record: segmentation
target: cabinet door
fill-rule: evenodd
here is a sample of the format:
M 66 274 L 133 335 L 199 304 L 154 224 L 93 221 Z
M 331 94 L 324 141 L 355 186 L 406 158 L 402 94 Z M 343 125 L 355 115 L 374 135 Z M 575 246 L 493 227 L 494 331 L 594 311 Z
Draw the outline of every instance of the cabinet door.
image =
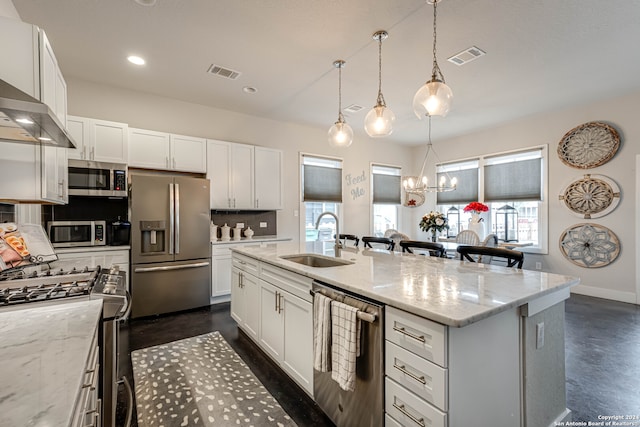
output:
M 92 120 L 92 130 L 93 144 L 89 151 L 89 159 L 94 161 L 118 163 L 127 163 L 128 157 L 128 124 L 99 120 Z
M 254 198 L 253 194 L 254 174 L 254 147 L 249 145 L 239 144 L 231 144 L 231 162 L 230 166 L 231 176 L 231 189 L 232 208 L 241 209 L 254 209 Z
M 238 325 L 242 325 L 244 320 L 245 312 L 245 301 L 244 292 L 242 286 L 242 273 L 238 268 L 232 268 L 231 295 L 230 313 L 232 318 L 236 321 Z
M 206 139 L 200 138 L 177 135 L 170 135 L 171 147 L 171 169 L 178 171 L 203 173 L 207 171 L 207 155 L 206 157 L 207 144 Z
M 169 134 L 165 133 L 133 128 L 129 128 L 128 160 L 129 166 L 153 169 L 169 170 L 170 146 L 170 139 Z
M 280 291 L 281 296 L 282 314 L 284 318 L 283 327 L 284 346 L 283 353 L 283 360 L 282 365 L 286 373 L 293 378 L 310 393 L 313 394 L 313 346 L 312 342 L 313 332 L 313 322 L 312 318 L 313 312 L 312 303 L 303 300 L 287 292 Z
M 0 142 L 0 151 L 3 153 L 0 157 L 0 180 L 3 184 L 0 187 L 0 199 L 29 200 L 37 200 L 41 198 L 41 147 L 36 145 L 26 144 L 20 144 L 5 142 Z
M 0 78 L 36 99 L 40 99 L 39 38 L 37 27 L 13 18 L 0 16 L 0 53 L 4 59 L 0 68 Z
M 88 149 L 86 145 L 90 138 L 90 125 L 86 119 L 80 117 L 68 116 L 67 119 L 67 130 L 76 144 L 76 148 L 69 148 L 67 151 L 69 159 L 85 160 L 87 157 Z
M 283 155 L 282 151 L 261 147 L 255 147 L 254 153 L 255 173 L 255 202 L 254 207 L 257 209 L 282 209 L 282 163 Z
M 55 108 L 54 110 L 61 124 L 66 128 L 67 120 L 67 85 L 65 80 L 59 67 L 56 67 L 55 90 Z
M 39 49 L 40 57 L 40 100 L 50 108 L 63 126 L 66 126 L 67 102 L 66 83 L 60 70 L 51 45 L 44 31 L 40 30 L 39 34 L 40 40 L 40 45 Z
M 41 165 L 41 169 L 42 179 L 41 183 L 42 187 L 42 198 L 47 201 L 60 204 L 68 202 L 67 179 L 67 165 L 66 148 L 61 148 L 49 146 L 42 146 Z
M 212 209 L 226 209 L 230 208 L 230 153 L 230 143 L 222 141 L 211 140 L 207 140 L 207 177 L 210 181 L 210 203 Z
M 231 291 L 231 274 L 232 266 L 231 253 L 227 256 L 216 256 L 212 257 L 212 285 L 211 296 L 214 297 L 229 295 Z
M 243 286 L 245 305 L 245 318 L 244 320 L 245 332 L 256 341 L 258 340 L 261 319 L 260 294 L 260 282 L 255 276 L 244 273 L 243 276 Z
M 278 288 L 260 279 L 260 343 L 263 349 L 277 361 L 281 361 L 284 346 L 283 323 L 283 317 L 280 313 L 281 309 L 280 307 L 281 300 L 280 296 L 282 291 Z

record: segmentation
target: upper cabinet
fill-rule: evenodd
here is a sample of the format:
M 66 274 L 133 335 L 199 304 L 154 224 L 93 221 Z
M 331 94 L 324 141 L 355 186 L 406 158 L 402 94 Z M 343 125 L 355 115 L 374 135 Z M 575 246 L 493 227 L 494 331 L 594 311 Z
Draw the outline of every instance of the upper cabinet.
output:
M 0 17 L 0 53 L 4 59 L 0 71 L 0 78 L 24 92 L 46 104 L 54 113 L 62 125 L 66 127 L 67 101 L 67 87 L 50 43 L 44 31 L 36 26 L 6 17 Z
M 282 208 L 282 151 L 243 144 L 239 144 L 215 140 L 208 140 L 207 151 L 207 177 L 211 182 L 211 209 L 217 209 L 270 210 Z
M 74 116 L 68 116 L 67 121 L 67 129 L 78 146 L 74 149 L 68 149 L 68 157 L 72 159 L 96 161 L 101 162 L 122 163 L 126 164 L 128 159 L 128 141 L 129 137 L 127 124 Z
M 148 130 L 129 128 L 129 166 L 151 169 L 202 173 L 206 172 L 206 153 L 207 147 L 206 140 L 201 138 L 178 135 Z

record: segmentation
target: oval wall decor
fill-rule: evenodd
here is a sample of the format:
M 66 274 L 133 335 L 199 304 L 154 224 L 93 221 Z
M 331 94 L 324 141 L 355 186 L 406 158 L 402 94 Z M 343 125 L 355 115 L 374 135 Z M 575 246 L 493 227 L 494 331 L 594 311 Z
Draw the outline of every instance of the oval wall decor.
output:
M 608 228 L 597 224 L 589 223 L 585 223 L 575 225 L 566 229 L 560 237 L 559 242 L 560 250 L 565 258 L 579 266 L 589 268 L 594 268 L 603 267 L 614 261 L 618 256 L 620 252 L 620 242 L 616 235 Z
M 425 201 L 425 197 L 424 194 L 420 193 L 409 192 L 405 192 L 405 199 L 404 206 L 409 207 L 417 207 L 423 205 Z
M 582 178 L 577 180 L 568 185 L 559 197 L 572 212 L 585 219 L 598 218 L 606 215 L 616 208 L 620 200 L 620 192 L 619 188 L 615 182 L 607 177 L 602 175 L 593 175 L 587 174 Z
M 569 166 L 581 169 L 587 169 L 599 166 L 607 162 L 614 156 L 618 149 L 620 144 L 620 138 L 618 133 L 612 126 L 599 122 L 589 122 L 576 127 L 564 135 L 558 146 L 558 155 L 562 162 Z

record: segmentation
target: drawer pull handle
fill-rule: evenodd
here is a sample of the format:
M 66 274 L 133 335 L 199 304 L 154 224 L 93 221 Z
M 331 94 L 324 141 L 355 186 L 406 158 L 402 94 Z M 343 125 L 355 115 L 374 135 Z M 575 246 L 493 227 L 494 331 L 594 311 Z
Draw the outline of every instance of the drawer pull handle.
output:
M 408 412 L 406 411 L 405 406 L 404 404 L 400 405 L 393 403 L 393 406 L 398 410 L 411 419 L 412 421 L 421 426 L 424 427 L 426 426 L 424 421 L 424 417 L 419 419 L 414 416 Z
M 424 376 L 419 377 L 416 375 L 412 373 L 407 370 L 405 365 L 398 365 L 394 364 L 393 366 L 400 371 L 405 374 L 417 381 L 425 385 L 426 385 L 426 381 Z
M 424 336 L 423 335 L 419 336 L 406 331 L 404 327 L 398 327 L 394 326 L 393 329 L 394 330 L 411 338 L 420 342 L 425 343 L 426 341 Z

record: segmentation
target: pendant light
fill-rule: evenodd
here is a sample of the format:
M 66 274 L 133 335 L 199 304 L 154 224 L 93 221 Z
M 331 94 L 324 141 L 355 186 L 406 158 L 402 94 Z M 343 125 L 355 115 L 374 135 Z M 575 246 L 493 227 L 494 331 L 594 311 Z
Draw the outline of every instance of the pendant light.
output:
M 382 41 L 388 37 L 388 33 L 383 30 L 374 33 L 372 38 L 378 42 L 379 64 L 379 85 L 376 105 L 370 110 L 365 119 L 365 130 L 370 137 L 382 137 L 390 135 L 393 130 L 392 126 L 395 119 L 395 115 L 386 105 L 381 89 L 382 46 Z
M 339 71 L 339 86 L 338 90 L 339 100 L 338 119 L 328 132 L 328 139 L 331 146 L 338 147 L 348 147 L 352 144 L 353 138 L 353 130 L 346 122 L 342 113 L 341 104 L 341 73 L 342 69 L 345 65 L 345 60 L 336 60 L 333 64 Z
M 428 179 L 424 172 L 426 167 L 429 154 L 432 153 L 437 164 L 439 159 L 433 147 L 431 139 L 431 117 L 429 114 L 429 129 L 427 149 L 419 176 L 408 176 L 403 179 L 403 187 L 406 193 L 446 192 L 455 190 L 457 185 L 457 178 L 451 178 L 447 172 L 441 175 L 440 179 L 433 185 L 429 185 Z
M 431 116 L 435 115 L 442 116 L 446 116 L 450 108 L 453 95 L 451 89 L 445 83 L 444 77 L 438 65 L 436 57 L 436 46 L 437 34 L 436 29 L 437 9 L 437 5 L 441 0 L 428 0 L 428 3 L 433 3 L 433 66 L 431 80 L 427 81 L 415 94 L 413 102 L 413 108 L 416 115 L 421 119 L 425 116 Z

